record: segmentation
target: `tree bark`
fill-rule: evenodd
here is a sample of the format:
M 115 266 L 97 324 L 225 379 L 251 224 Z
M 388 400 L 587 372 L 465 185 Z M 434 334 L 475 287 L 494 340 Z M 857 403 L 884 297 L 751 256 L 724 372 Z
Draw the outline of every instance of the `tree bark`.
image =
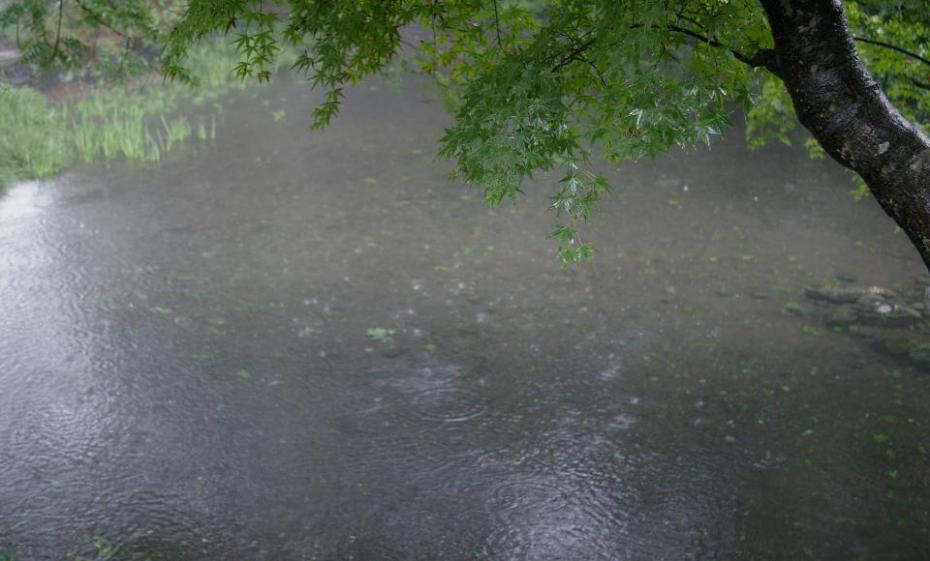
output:
M 891 103 L 864 64 L 855 47 L 841 0 L 760 0 L 772 29 L 777 72 L 785 83 L 800 121 L 813 135 L 830 156 L 862 177 L 877 200 L 908 236 L 919 252 L 926 267 L 930 270 L 930 138 L 914 124 L 905 119 Z

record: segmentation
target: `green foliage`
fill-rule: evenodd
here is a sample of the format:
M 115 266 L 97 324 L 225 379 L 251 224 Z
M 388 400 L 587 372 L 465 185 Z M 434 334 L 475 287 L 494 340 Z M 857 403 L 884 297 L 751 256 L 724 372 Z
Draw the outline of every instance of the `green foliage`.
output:
M 747 137 L 751 148 L 760 148 L 773 140 L 791 146 L 791 133 L 796 127 L 797 121 L 792 101 L 786 89 L 780 79 L 773 75 L 769 74 L 760 78 L 761 88 L 757 101 L 747 113 Z
M 145 0 L 125 0 L 118 2 L 107 0 L 20 0 L 0 9 L 0 29 L 10 34 L 23 54 L 21 61 L 46 70 L 58 68 L 73 69 L 91 64 L 99 70 L 103 69 L 111 76 L 127 76 L 141 73 L 148 65 L 143 48 L 143 39 L 157 42 L 159 26 L 173 24 L 170 14 L 179 15 L 179 10 L 175 2 L 168 2 L 156 12 L 151 9 L 153 2 Z
M 496 40 L 496 25 L 472 26 L 483 30 L 478 38 L 435 23 L 450 39 L 437 39 L 424 52 L 437 54 L 423 65 L 430 72 L 435 64 L 453 64 L 452 77 L 461 76 L 460 97 L 454 123 L 442 140 L 440 154 L 456 159 L 461 179 L 484 186 L 487 201 L 492 204 L 517 196 L 534 172 L 562 168 L 563 178 L 551 206 L 564 221 L 550 236 L 559 242 L 558 254 L 564 263 L 589 260 L 594 249 L 578 237 L 579 226 L 590 218 L 607 187 L 605 180 L 581 168 L 595 151 L 612 162 L 654 156 L 673 147 L 688 149 L 706 143 L 727 124 L 731 103 L 748 103 L 752 72 L 727 51 L 700 45 L 688 48 L 691 37 L 678 31 L 679 25 L 696 25 L 671 16 L 666 7 L 650 2 L 562 2 L 540 14 L 527 11 L 511 17 L 518 23 L 516 32 L 505 27 L 507 39 Z M 686 18 L 707 21 L 706 33 L 725 32 L 714 4 L 699 4 Z M 755 6 L 745 2 L 737 8 L 749 22 L 761 23 Z M 477 46 L 463 54 L 456 52 L 465 41 Z M 456 45 L 443 52 L 442 44 Z

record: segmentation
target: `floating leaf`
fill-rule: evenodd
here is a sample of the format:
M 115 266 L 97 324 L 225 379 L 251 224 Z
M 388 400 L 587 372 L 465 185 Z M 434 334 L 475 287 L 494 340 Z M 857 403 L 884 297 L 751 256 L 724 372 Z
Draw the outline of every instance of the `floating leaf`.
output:
M 372 340 L 377 342 L 382 343 L 390 341 L 392 337 L 395 333 L 395 331 L 391 329 L 380 327 L 370 328 L 367 331 L 367 336 Z
M 871 436 L 873 441 L 880 444 L 885 444 L 890 442 L 890 437 L 883 433 L 873 433 Z

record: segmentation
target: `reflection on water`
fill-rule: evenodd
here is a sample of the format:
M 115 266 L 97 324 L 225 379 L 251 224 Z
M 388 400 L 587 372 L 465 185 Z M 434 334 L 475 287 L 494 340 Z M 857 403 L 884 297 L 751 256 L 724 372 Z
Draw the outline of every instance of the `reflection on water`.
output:
M 261 102 L 237 100 L 217 141 L 194 157 L 155 169 L 84 169 L 51 183 L 20 185 L 0 201 L 0 548 L 20 559 L 65 559 L 70 554 L 94 555 L 94 536 L 122 545 L 141 542 L 162 558 L 363 560 L 924 559 L 930 557 L 927 379 L 906 362 L 879 354 L 861 341 L 784 312 L 806 286 L 841 279 L 905 290 L 927 283 L 916 255 L 874 204 L 852 202 L 842 173 L 783 148 L 748 154 L 736 134 L 707 152 L 612 171 L 617 189 L 592 228 L 599 252 L 595 265 L 562 272 L 544 235 L 553 227 L 544 192 L 489 212 L 475 192 L 449 183 L 430 152 L 446 118 L 438 106 L 413 92 L 356 91 L 334 128 L 319 136 L 305 133 L 310 101 L 297 87 L 283 86 Z M 291 118 L 276 124 L 270 113 L 282 107 Z M 391 337 L 368 337 L 374 327 L 393 330 Z

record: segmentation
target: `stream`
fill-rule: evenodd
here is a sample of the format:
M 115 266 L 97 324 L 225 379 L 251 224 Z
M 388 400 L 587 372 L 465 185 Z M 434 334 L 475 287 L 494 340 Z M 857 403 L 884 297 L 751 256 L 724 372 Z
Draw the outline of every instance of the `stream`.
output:
M 171 156 L 157 166 L 83 166 L 53 181 L 20 183 L 0 199 L 0 551 L 13 561 L 95 559 L 398 561 L 575 561 L 924 560 L 930 558 L 930 378 L 913 364 L 786 309 L 808 286 L 838 281 L 920 292 L 929 281 L 916 252 L 873 200 L 854 201 L 849 177 L 831 162 L 809 160 L 802 150 L 775 146 L 751 153 L 738 125 L 710 148 L 605 170 L 615 188 L 585 232 L 598 248 L 593 264 L 561 269 L 548 236 L 556 221 L 547 206 L 558 177 L 540 176 L 516 206 L 485 207 L 480 191 L 448 180 L 451 164 L 435 158 L 436 141 L 449 121 L 441 103 L 410 85 L 399 94 L 374 81 L 350 92 L 340 117 L 324 133 L 307 131 L 314 98 L 304 85 L 282 84 L 230 101 L 214 141 Z

